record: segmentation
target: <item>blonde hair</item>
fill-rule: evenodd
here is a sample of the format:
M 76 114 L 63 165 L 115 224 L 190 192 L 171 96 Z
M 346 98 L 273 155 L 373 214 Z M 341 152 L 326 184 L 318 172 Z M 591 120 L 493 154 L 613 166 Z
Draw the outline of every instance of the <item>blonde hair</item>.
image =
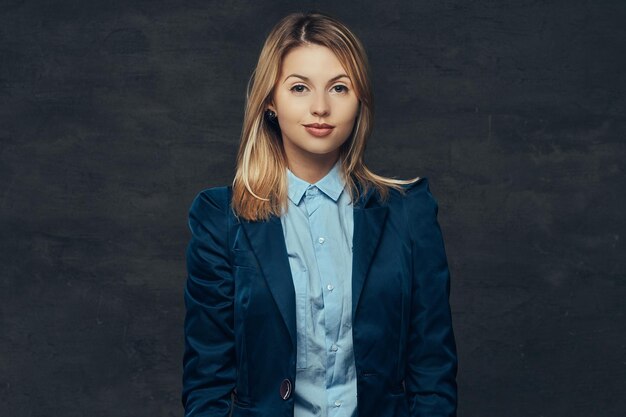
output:
M 272 215 L 279 216 L 286 211 L 288 184 L 286 173 L 287 162 L 282 143 L 280 128 L 266 119 L 264 115 L 267 106 L 270 102 L 279 76 L 284 56 L 295 47 L 316 44 L 330 48 L 341 62 L 352 82 L 356 95 L 359 99 L 359 113 L 350 137 L 340 148 L 341 174 L 345 181 L 352 203 L 372 187 L 378 191 L 383 201 L 387 199 L 390 187 L 404 192 L 403 186 L 417 181 L 419 177 L 407 180 L 379 176 L 368 169 L 364 162 L 364 153 L 367 139 L 372 131 L 373 115 L 372 93 L 369 76 L 369 65 L 364 48 L 356 36 L 342 23 L 329 15 L 319 12 L 289 14 L 279 21 L 269 34 L 261 51 L 256 68 L 253 72 L 247 86 L 245 112 L 233 183 L 232 209 L 236 215 L 250 221 L 266 220 Z

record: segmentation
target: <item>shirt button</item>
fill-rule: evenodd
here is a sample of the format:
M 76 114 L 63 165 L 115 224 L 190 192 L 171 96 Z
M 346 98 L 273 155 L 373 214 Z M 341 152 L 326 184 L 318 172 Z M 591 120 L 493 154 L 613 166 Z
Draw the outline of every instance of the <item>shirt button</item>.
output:
M 327 287 L 328 290 L 331 291 L 335 288 L 334 287 L 332 284 L 328 284 Z
M 333 344 L 330 349 L 330 350 L 334 352 L 338 350 L 338 346 L 335 344 Z
M 334 402 L 335 407 L 339 407 L 341 405 L 341 401 L 337 400 Z
M 322 237 L 321 236 L 318 240 L 318 241 L 320 244 L 324 243 L 325 239 Z

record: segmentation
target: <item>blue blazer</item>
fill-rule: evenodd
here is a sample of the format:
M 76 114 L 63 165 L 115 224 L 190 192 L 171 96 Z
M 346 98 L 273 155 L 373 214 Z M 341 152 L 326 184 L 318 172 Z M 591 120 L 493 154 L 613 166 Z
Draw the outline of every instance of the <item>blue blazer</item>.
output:
M 232 190 L 229 185 L 202 190 L 194 199 L 189 210 L 189 225 L 192 236 L 186 251 L 188 272 L 184 294 L 186 309 L 184 329 L 185 341 L 182 400 L 187 417 L 231 416 L 238 417 L 294 417 L 293 391 L 296 372 L 296 339 L 295 294 L 280 217 L 273 216 L 267 221 L 249 221 L 235 217 L 230 206 Z M 352 286 L 353 346 L 357 376 L 358 411 L 359 417 L 447 417 L 456 415 L 457 393 L 456 379 L 457 357 L 449 303 L 449 272 L 441 230 L 437 220 L 438 204 L 430 192 L 427 177 L 406 187 L 404 196 L 394 189 L 384 205 L 373 188 L 354 203 L 353 267 Z

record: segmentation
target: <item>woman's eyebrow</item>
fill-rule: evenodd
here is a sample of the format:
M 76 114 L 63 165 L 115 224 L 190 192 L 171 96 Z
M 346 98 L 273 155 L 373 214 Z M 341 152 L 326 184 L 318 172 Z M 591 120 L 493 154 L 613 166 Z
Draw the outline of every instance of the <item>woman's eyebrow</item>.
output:
M 287 76 L 283 82 L 284 83 L 288 78 L 293 77 L 297 77 L 302 79 L 305 81 L 309 82 L 310 80 L 309 78 L 302 75 L 296 74 L 289 74 L 291 75 Z M 349 79 L 349 76 L 345 74 L 340 74 L 330 79 L 329 82 L 330 83 L 336 80 L 344 77 Z

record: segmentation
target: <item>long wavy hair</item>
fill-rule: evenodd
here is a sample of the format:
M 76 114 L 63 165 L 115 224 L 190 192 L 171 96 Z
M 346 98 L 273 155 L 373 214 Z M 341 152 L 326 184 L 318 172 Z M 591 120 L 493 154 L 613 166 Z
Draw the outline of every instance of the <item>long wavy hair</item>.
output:
M 251 76 L 247 86 L 245 113 L 236 163 L 236 170 L 233 182 L 232 209 L 235 215 L 250 221 L 268 220 L 271 215 L 281 216 L 287 209 L 288 185 L 286 173 L 287 161 L 282 142 L 280 127 L 265 117 L 265 110 L 271 102 L 281 69 L 284 56 L 293 48 L 314 44 L 327 47 L 337 56 L 351 80 L 359 103 L 359 113 L 350 136 L 340 147 L 341 173 L 352 203 L 374 186 L 383 201 L 388 198 L 390 187 L 404 193 L 404 185 L 417 181 L 420 177 L 404 180 L 379 176 L 368 169 L 363 161 L 366 142 L 373 128 L 373 104 L 368 61 L 364 47 L 354 33 L 338 20 L 326 14 L 314 12 L 289 14 L 278 22 L 268 35 L 260 54 L 257 65 Z

